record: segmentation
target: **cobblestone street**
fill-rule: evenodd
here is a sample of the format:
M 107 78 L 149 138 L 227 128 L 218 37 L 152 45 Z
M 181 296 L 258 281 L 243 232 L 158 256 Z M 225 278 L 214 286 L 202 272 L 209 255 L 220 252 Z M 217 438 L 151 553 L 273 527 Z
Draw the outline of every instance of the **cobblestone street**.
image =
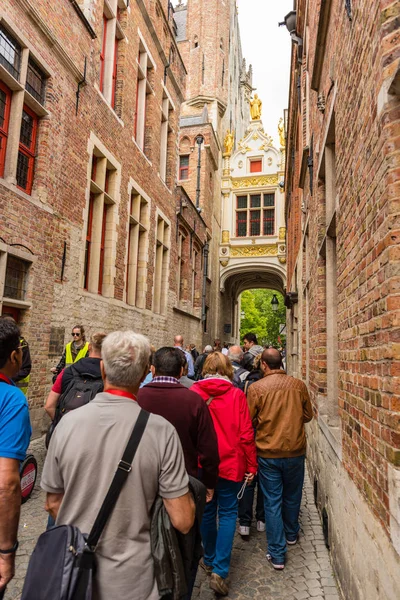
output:
M 267 562 L 265 556 L 265 534 L 257 532 L 253 526 L 250 539 L 245 541 L 237 534 L 232 558 L 229 599 L 239 599 L 252 598 L 268 600 L 341 600 L 332 570 L 329 555 L 324 543 L 321 524 L 313 502 L 312 488 L 307 476 L 306 481 L 301 516 L 302 533 L 298 545 L 289 549 L 286 569 L 282 572 L 276 572 Z M 16 600 L 20 598 L 24 577 L 30 555 L 39 535 L 46 528 L 47 516 L 44 510 L 44 494 L 39 488 L 40 474 L 45 454 L 43 439 L 33 441 L 30 451 L 36 456 L 39 467 L 38 480 L 30 500 L 22 507 L 19 538 L 20 544 L 17 558 L 16 575 L 9 586 L 5 596 L 6 600 Z M 193 595 L 194 599 L 206 600 L 214 598 L 214 593 L 209 589 L 206 575 L 200 570 Z

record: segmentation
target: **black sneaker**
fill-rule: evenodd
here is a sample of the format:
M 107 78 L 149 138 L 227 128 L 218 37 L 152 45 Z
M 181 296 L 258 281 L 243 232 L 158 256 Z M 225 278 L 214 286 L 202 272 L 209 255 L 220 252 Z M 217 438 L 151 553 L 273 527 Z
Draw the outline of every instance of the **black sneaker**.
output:
M 296 545 L 299 539 L 299 538 L 297 535 L 296 538 L 294 540 L 290 540 L 286 539 L 286 541 L 287 545 L 292 546 Z
M 275 560 L 268 552 L 266 555 L 266 557 L 267 559 L 275 570 L 282 570 L 286 567 L 285 566 L 284 562 L 280 562 Z

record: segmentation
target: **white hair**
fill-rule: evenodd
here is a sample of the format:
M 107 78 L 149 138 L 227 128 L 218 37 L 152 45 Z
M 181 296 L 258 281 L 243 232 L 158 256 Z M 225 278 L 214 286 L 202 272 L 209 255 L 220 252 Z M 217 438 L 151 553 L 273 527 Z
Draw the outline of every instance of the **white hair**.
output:
M 148 364 L 151 351 L 148 338 L 132 331 L 117 331 L 109 334 L 104 340 L 102 346 L 102 357 L 107 378 L 110 384 L 122 387 L 134 387 L 138 386 Z
M 243 356 L 243 351 L 241 350 L 235 352 L 230 349 L 229 348 L 228 357 L 231 361 L 239 362 L 242 360 Z

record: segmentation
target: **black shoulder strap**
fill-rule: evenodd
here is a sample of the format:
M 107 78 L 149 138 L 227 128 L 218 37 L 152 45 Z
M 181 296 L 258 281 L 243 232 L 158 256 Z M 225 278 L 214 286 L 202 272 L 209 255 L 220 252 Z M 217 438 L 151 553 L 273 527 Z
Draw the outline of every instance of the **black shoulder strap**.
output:
M 93 552 L 98 544 L 99 539 L 115 505 L 124 484 L 132 468 L 131 464 L 133 460 L 138 447 L 146 427 L 150 414 L 146 410 L 141 410 L 121 460 L 118 465 L 112 482 L 98 514 L 87 540 L 87 545 Z

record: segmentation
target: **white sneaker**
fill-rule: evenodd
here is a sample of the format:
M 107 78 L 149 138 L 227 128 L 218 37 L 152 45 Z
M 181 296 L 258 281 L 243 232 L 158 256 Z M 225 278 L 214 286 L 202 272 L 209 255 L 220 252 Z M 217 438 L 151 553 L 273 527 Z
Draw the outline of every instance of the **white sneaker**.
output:
M 257 531 L 260 532 L 265 532 L 266 528 L 265 522 L 261 521 L 257 521 Z
M 239 526 L 239 534 L 242 536 L 249 536 L 250 534 L 250 527 L 246 526 Z

